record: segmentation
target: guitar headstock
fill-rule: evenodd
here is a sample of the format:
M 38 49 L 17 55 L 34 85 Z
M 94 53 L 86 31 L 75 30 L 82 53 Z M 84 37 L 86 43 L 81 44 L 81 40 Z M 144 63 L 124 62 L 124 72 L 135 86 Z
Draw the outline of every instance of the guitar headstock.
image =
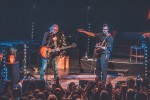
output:
M 72 43 L 71 47 L 74 48 L 78 45 L 76 43 Z

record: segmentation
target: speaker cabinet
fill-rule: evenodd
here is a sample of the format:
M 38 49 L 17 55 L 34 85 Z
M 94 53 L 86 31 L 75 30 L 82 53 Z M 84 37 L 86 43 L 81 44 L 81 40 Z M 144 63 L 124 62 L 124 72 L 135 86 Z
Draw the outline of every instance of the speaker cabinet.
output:
M 7 63 L 8 73 L 8 79 L 11 80 L 12 84 L 17 84 L 19 82 L 20 78 L 19 70 L 20 72 L 19 65 L 19 61 L 18 61 L 14 63 Z
M 94 69 L 96 68 L 96 61 L 94 60 L 90 60 L 82 59 L 80 60 L 81 64 L 81 72 L 84 73 L 94 73 Z
M 65 56 L 61 57 L 57 56 L 58 68 L 59 69 L 68 69 L 69 67 L 69 56 Z
M 70 68 L 77 68 L 75 67 L 79 66 L 79 49 L 77 48 L 72 48 L 74 49 L 69 49 L 68 48 L 67 53 L 69 56 L 69 64 Z

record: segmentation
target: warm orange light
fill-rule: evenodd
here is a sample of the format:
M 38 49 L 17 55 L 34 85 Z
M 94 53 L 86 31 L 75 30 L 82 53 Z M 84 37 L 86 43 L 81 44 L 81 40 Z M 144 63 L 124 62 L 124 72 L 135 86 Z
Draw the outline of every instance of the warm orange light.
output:
M 0 55 L 0 61 L 2 61 L 2 59 L 3 55 L 1 53 Z
M 15 61 L 15 56 L 14 55 L 10 55 L 9 57 L 10 63 L 14 63 Z
M 150 10 L 149 8 L 147 19 L 150 20 Z

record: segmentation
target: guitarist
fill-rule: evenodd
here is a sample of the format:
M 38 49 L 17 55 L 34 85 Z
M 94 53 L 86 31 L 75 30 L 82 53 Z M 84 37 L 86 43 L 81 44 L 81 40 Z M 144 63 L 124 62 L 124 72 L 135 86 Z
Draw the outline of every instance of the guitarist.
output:
M 95 51 L 96 54 L 93 54 L 96 56 L 97 60 L 96 68 L 97 70 L 96 69 L 96 74 L 99 79 L 100 80 L 104 83 L 106 83 L 107 73 L 108 59 L 109 61 L 111 51 L 112 51 L 113 42 L 113 38 L 111 34 L 109 32 L 109 26 L 108 24 L 104 24 L 102 27 L 102 33 L 95 33 L 87 31 L 83 29 L 78 29 L 78 32 L 80 32 L 92 37 L 95 37 L 97 40 Z
M 64 34 L 59 32 L 59 26 L 57 24 L 53 24 L 50 28 L 49 26 L 49 31 L 44 33 L 43 41 L 42 42 L 42 46 L 46 46 L 48 48 L 52 48 L 57 50 L 58 51 L 59 51 L 59 48 L 65 46 L 66 46 L 66 39 Z M 59 52 L 54 52 L 50 54 L 48 53 L 46 53 L 47 56 L 50 55 L 50 59 L 49 57 L 45 58 L 42 58 L 42 65 L 40 71 L 40 80 L 43 80 L 44 78 L 44 72 L 47 67 L 48 64 L 50 63 L 52 66 L 54 70 L 54 78 L 55 80 L 58 76 L 58 70 L 57 61 L 57 57 L 55 57 L 59 55 L 59 54 L 63 55 L 64 53 L 64 51 Z

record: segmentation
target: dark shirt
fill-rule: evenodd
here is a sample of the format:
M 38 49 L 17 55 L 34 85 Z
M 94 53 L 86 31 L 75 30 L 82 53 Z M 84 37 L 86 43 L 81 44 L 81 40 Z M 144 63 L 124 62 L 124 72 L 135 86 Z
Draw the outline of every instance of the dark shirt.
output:
M 106 38 L 106 37 L 107 36 L 102 33 L 96 33 L 94 34 L 96 38 L 96 43 L 101 44 L 105 38 L 106 43 L 105 41 L 105 47 L 107 47 L 107 50 L 106 51 L 102 50 L 101 49 L 101 53 L 111 53 L 113 45 L 113 39 L 112 35 L 111 35 Z
M 45 32 L 44 35 L 42 43 L 42 45 L 45 45 L 49 47 L 54 47 L 54 45 L 55 47 L 54 42 L 52 38 L 55 36 L 53 35 L 57 36 L 57 46 L 59 47 L 66 46 L 66 39 L 64 35 L 65 34 L 59 33 L 53 34 L 49 32 Z

